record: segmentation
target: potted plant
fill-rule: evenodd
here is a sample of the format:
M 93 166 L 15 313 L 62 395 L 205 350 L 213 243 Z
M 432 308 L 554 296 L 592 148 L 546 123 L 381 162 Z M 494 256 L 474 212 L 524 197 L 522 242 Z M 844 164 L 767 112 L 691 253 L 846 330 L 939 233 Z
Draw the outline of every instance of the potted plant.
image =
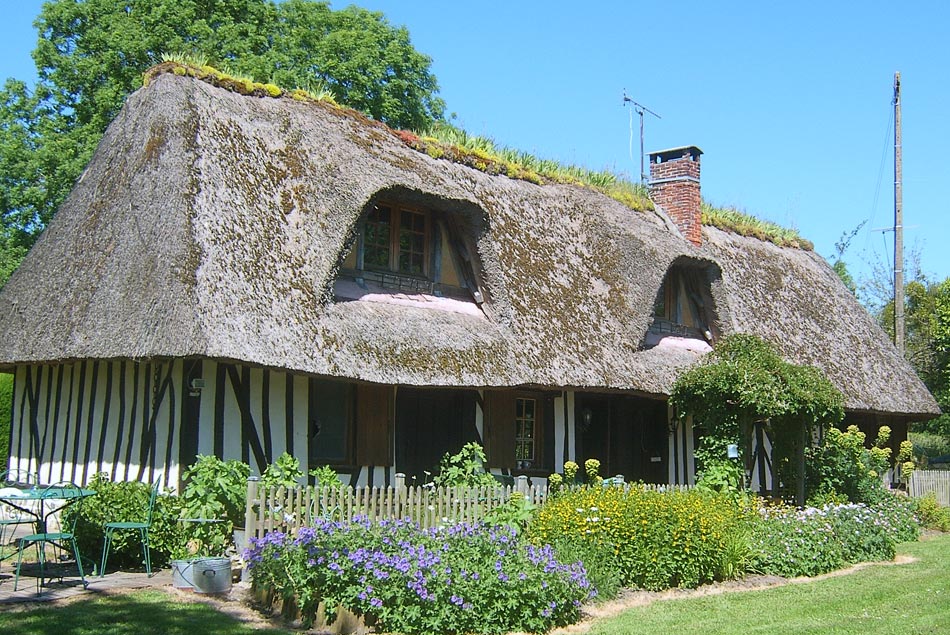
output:
M 176 554 L 177 558 L 172 561 L 173 585 L 179 588 L 192 588 L 199 592 L 223 592 L 230 589 L 230 559 L 224 555 L 233 544 L 233 530 L 236 524 L 243 524 L 247 479 L 250 473 L 250 467 L 237 460 L 223 461 L 211 455 L 199 455 L 194 464 L 183 473 L 184 487 L 182 493 L 182 527 L 183 541 Z

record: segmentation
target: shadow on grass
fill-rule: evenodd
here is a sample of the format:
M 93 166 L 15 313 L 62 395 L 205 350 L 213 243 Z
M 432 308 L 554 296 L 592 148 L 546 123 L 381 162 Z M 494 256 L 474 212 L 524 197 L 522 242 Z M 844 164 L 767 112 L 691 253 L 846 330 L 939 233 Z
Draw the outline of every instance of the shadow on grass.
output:
M 171 595 L 158 591 L 144 591 L 127 594 L 105 596 L 52 605 L 4 608 L 0 614 L 0 631 L 5 635 L 148 635 L 155 634 L 184 635 L 285 635 L 291 631 L 255 628 L 202 603 L 179 602 Z

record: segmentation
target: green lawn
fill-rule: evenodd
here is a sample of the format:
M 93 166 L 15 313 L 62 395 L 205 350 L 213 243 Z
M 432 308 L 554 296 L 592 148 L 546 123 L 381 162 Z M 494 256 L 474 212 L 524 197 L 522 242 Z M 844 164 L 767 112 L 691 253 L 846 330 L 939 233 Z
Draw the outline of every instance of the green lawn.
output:
M 918 558 L 917 562 L 895 566 L 873 565 L 855 573 L 802 584 L 792 584 L 766 591 L 742 592 L 673 601 L 659 601 L 592 624 L 591 634 L 717 635 L 766 633 L 832 635 L 934 635 L 950 633 L 950 534 L 922 542 L 903 545 L 898 552 Z M 155 590 L 20 610 L 13 607 L 0 607 L 0 631 L 5 635 L 149 635 L 153 634 L 210 635 L 282 635 L 293 631 L 254 629 L 203 604 L 175 602 L 174 596 Z
M 682 635 L 715 635 L 773 633 L 788 635 L 891 635 L 934 635 L 950 633 L 950 534 L 922 542 L 902 545 L 898 553 L 918 558 L 917 562 L 895 566 L 875 565 L 851 574 L 803 584 L 792 584 L 770 590 L 734 593 L 699 598 L 657 602 L 647 606 L 631 609 L 616 617 L 593 623 L 592 634 Z
M 176 602 L 174 596 L 161 591 L 141 591 L 127 594 L 104 596 L 62 604 L 46 605 L 24 611 L 12 606 L 0 607 L 0 631 L 6 635 L 269 635 L 288 635 L 291 631 L 252 628 L 202 603 Z

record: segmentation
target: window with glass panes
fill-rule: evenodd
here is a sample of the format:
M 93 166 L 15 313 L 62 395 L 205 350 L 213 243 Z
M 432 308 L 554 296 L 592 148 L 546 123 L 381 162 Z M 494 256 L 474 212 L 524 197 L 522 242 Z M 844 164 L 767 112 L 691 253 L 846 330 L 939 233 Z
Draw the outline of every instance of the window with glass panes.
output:
M 535 461 L 536 457 L 537 421 L 537 401 L 532 398 L 520 398 L 516 398 L 515 421 L 515 457 L 517 461 Z
M 394 272 L 417 276 L 427 276 L 427 243 L 429 235 L 429 216 L 424 212 L 378 204 L 368 213 L 364 223 L 363 236 L 363 265 L 369 269 L 387 269 Z
M 371 268 L 383 268 L 388 269 L 390 265 L 391 241 L 391 208 L 381 206 L 371 209 L 365 221 L 363 238 L 364 242 L 364 266 Z

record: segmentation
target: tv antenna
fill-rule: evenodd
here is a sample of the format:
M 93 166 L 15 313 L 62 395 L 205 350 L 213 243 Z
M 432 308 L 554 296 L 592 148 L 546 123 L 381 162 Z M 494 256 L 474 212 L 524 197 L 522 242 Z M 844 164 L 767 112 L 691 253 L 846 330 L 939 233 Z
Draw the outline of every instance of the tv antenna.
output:
M 646 184 L 646 177 L 644 161 L 644 114 L 648 113 L 659 119 L 663 118 L 645 106 L 635 101 L 627 95 L 624 88 L 623 97 L 623 105 L 626 106 L 628 102 L 633 106 L 630 116 L 630 153 L 632 156 L 633 127 L 632 122 L 633 109 L 639 114 L 640 133 L 640 180 L 641 184 Z

